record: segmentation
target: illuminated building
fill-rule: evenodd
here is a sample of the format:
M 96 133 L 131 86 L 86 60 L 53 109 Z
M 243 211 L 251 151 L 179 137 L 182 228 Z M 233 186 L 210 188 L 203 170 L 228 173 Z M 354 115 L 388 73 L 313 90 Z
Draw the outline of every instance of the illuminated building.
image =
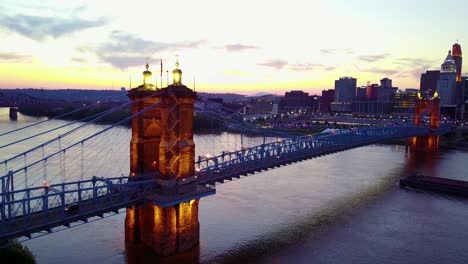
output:
M 300 90 L 292 90 L 294 91 L 286 92 L 284 97 L 280 99 L 280 103 L 279 105 L 280 111 L 284 112 L 293 110 L 308 109 L 312 109 L 313 103 L 313 97 L 309 96 L 309 94 Z
M 455 106 L 457 103 L 457 93 L 456 70 L 456 65 L 454 60 L 451 54 L 450 50 L 444 62 L 441 66 L 441 70 L 440 77 L 437 84 L 437 91 L 439 94 L 442 106 Z
M 407 90 L 403 91 L 398 90 L 395 95 L 394 100 L 393 112 L 396 113 L 409 113 L 413 112 L 414 109 L 418 98 L 418 90 L 416 89 L 405 89 Z
M 426 73 L 422 73 L 421 75 L 420 82 L 420 89 L 421 93 L 426 94 L 429 96 L 433 96 L 434 92 L 437 90 L 437 83 L 440 77 L 440 73 L 439 69 L 434 71 L 426 71 Z
M 461 46 L 457 43 L 455 43 L 452 48 L 452 55 L 455 62 L 456 68 L 456 80 L 457 82 L 461 82 L 462 80 L 462 75 L 461 77 L 462 71 L 462 53 Z

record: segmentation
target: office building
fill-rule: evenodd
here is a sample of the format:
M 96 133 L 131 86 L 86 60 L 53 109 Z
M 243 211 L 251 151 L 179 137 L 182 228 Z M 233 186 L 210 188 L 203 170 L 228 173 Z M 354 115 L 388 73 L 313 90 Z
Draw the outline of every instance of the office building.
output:
M 455 61 L 452 56 L 449 50 L 448 54 L 441 67 L 440 77 L 437 83 L 437 91 L 441 100 L 441 106 L 455 106 L 457 103 L 457 93 L 456 70 L 456 66 Z
M 439 70 L 435 70 L 433 71 L 426 71 L 426 73 L 421 74 L 420 83 L 420 91 L 422 94 L 426 94 L 432 97 L 434 93 L 437 89 L 437 83 L 440 77 L 440 72 Z
M 338 80 L 335 80 L 335 84 L 334 101 L 337 102 L 350 102 L 354 100 L 356 96 L 356 84 L 357 80 L 355 78 L 349 77 L 343 77 Z

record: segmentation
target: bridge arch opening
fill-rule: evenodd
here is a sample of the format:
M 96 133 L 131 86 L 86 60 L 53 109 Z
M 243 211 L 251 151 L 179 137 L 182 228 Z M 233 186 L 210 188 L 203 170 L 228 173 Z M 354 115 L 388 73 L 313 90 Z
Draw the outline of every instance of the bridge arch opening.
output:
M 440 100 L 437 96 L 430 99 L 424 99 L 420 97 L 419 98 L 416 103 L 414 115 L 413 124 L 417 126 L 421 126 L 424 122 L 423 118 L 425 113 L 429 113 L 429 126 L 431 129 L 435 129 L 439 128 L 440 122 Z

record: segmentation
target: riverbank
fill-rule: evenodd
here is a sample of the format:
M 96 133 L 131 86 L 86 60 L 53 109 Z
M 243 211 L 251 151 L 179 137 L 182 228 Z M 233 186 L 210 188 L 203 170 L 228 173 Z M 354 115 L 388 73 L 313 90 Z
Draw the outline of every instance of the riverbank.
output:
M 35 264 L 36 262 L 35 257 L 30 250 L 26 247 L 15 241 L 9 246 L 4 248 L 0 248 L 0 259 L 1 263 L 27 264 Z
M 103 113 L 117 106 L 115 103 L 104 103 L 89 107 L 79 106 L 70 104 L 60 108 L 53 108 L 49 109 L 36 105 L 26 106 L 20 107 L 18 111 L 22 114 L 35 117 L 44 117 L 53 118 L 61 115 L 60 119 L 72 121 L 80 120 Z M 194 132 L 207 133 L 220 132 L 225 130 L 225 125 L 222 121 L 214 120 L 206 116 L 200 115 L 194 115 Z M 130 107 L 124 107 L 126 108 L 119 109 L 98 118 L 94 118 L 93 123 L 107 125 L 116 123 L 132 115 Z M 131 125 L 130 120 L 126 121 L 119 125 L 130 127 Z

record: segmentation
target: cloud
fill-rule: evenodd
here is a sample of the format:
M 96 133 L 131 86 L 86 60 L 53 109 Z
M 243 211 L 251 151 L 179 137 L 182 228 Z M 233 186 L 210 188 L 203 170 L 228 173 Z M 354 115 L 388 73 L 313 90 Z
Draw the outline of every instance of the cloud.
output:
M 222 47 L 228 51 L 234 52 L 247 50 L 252 49 L 259 49 L 259 47 L 251 45 L 237 44 L 228 44 Z
M 327 55 L 333 55 L 342 53 L 345 54 L 349 55 L 354 54 L 354 51 L 351 49 L 322 49 L 321 48 L 320 53 Z
M 254 74 L 244 71 L 238 71 L 229 70 L 222 72 L 227 75 L 242 76 L 254 76 Z
M 98 52 L 113 52 L 142 53 L 151 53 L 173 49 L 198 48 L 201 44 L 206 42 L 201 40 L 197 41 L 188 42 L 170 43 L 150 41 L 128 33 L 120 31 L 113 31 L 110 35 L 108 42 L 101 44 L 98 48 Z
M 75 11 L 69 18 L 65 18 L 53 16 L 48 17 L 44 16 L 33 16 L 20 14 L 10 15 L 0 14 L 0 26 L 5 28 L 10 31 L 15 32 L 28 38 L 41 41 L 49 37 L 58 38 L 66 35 L 107 24 L 108 20 L 107 18 L 99 18 L 95 20 L 88 20 L 77 17 Z
M 427 70 L 430 69 L 430 65 L 423 65 L 415 69 L 409 71 L 409 75 L 412 77 L 419 79 L 420 78 L 422 73 L 423 73 Z
M 394 69 L 383 69 L 374 68 L 370 69 L 364 69 L 361 71 L 366 72 L 373 73 L 382 75 L 389 76 L 397 74 L 401 72 L 400 70 Z
M 30 61 L 32 60 L 32 56 L 28 55 L 24 55 L 15 53 L 10 53 L 0 52 L 0 60 L 4 61 L 15 62 L 21 62 Z
M 283 60 L 277 59 L 276 60 L 272 60 L 257 64 L 257 65 L 267 67 L 274 68 L 278 70 L 283 68 L 288 65 L 288 62 Z
M 73 57 L 71 60 L 74 62 L 80 63 L 84 63 L 88 61 L 86 59 L 77 57 Z
M 121 31 L 114 31 L 110 33 L 109 40 L 94 47 L 80 47 L 76 50 L 83 53 L 95 53 L 102 61 L 122 69 L 130 66 L 141 65 L 145 58 L 154 54 L 154 53 L 172 50 L 176 51 L 176 50 L 196 48 L 201 47 L 199 46 L 206 42 L 202 40 L 196 41 L 180 42 L 174 43 L 160 42 L 147 40 L 132 34 Z
M 417 66 L 430 65 L 436 63 L 434 60 L 430 60 L 425 58 L 398 58 L 395 63 L 400 65 L 412 67 Z
M 307 63 L 297 63 L 299 64 L 294 64 L 290 65 L 289 69 L 296 71 L 305 71 L 320 70 L 331 71 L 337 68 L 335 66 L 319 64 Z
M 146 55 L 143 54 L 139 55 L 120 55 L 122 56 L 116 55 L 101 55 L 100 58 L 103 62 L 108 63 L 118 68 L 124 69 L 130 66 L 143 65 L 145 62 L 145 56 Z
M 390 56 L 390 54 L 378 54 L 376 55 L 361 55 L 357 57 L 359 60 L 371 63 L 374 62 L 384 59 Z

